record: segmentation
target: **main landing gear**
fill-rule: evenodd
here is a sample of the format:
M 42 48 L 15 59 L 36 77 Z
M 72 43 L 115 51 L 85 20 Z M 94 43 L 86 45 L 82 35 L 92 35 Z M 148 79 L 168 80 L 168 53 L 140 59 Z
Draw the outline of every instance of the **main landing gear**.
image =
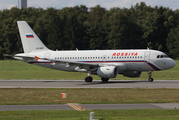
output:
M 85 82 L 92 82 L 93 80 L 94 79 L 90 76 L 91 74 L 91 72 L 88 72 L 88 76 L 85 78 Z M 102 82 L 104 83 L 108 82 L 109 78 L 101 78 Z
M 148 80 L 149 82 L 153 82 L 153 78 L 151 78 L 152 74 L 153 71 L 148 71 L 149 79 Z
M 88 75 L 85 79 L 85 82 L 92 82 L 93 80 L 94 79 L 90 76 L 91 74 L 90 70 L 88 73 Z
M 85 78 L 85 82 L 92 82 L 93 80 L 94 79 L 90 76 L 88 76 Z M 110 78 L 101 78 L 101 79 L 103 83 L 107 83 L 109 79 Z
M 94 79 L 90 76 L 88 76 L 85 78 L 85 82 L 92 82 L 93 80 Z

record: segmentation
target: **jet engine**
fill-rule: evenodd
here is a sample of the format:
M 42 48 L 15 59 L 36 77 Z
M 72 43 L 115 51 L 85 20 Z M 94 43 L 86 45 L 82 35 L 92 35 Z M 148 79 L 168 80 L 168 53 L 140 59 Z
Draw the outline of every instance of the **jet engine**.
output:
M 140 77 L 142 73 L 141 71 L 126 71 L 122 73 L 124 75 L 122 76 L 131 77 Z
M 115 78 L 117 76 L 118 72 L 117 67 L 115 66 L 107 66 L 103 67 L 99 67 L 97 70 L 97 75 L 102 78 Z

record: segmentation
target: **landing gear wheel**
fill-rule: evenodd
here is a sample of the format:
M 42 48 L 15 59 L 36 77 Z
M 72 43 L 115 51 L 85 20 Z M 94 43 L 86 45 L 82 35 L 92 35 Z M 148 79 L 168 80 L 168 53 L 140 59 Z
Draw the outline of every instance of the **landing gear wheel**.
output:
M 148 71 L 149 79 L 148 80 L 149 82 L 153 82 L 153 78 L 151 78 L 152 74 L 153 71 Z
M 153 82 L 153 78 L 149 78 L 148 80 L 149 82 Z
M 85 78 L 85 82 L 92 82 L 93 80 L 94 79 L 90 76 L 89 76 Z
M 109 78 L 101 78 L 102 82 L 108 82 Z

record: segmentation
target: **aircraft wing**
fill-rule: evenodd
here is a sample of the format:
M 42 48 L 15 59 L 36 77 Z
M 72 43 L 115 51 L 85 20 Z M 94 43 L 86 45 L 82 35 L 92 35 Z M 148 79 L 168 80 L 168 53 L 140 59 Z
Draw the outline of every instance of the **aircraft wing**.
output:
M 89 70 L 91 70 L 89 71 L 94 70 L 101 66 L 105 66 L 103 64 L 93 63 L 78 62 L 66 61 L 60 60 L 56 60 L 44 58 L 38 58 L 41 59 L 47 60 L 53 62 L 55 63 L 53 64 L 66 64 L 66 67 L 75 66 L 76 66 L 77 70 L 84 69 Z

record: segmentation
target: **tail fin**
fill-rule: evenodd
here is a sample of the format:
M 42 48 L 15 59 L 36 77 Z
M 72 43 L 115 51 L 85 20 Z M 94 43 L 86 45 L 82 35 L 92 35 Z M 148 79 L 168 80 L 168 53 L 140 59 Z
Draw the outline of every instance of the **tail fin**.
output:
M 21 40 L 23 47 L 24 53 L 28 53 L 32 51 L 40 51 L 49 50 L 42 42 L 35 33 L 30 27 L 27 23 L 26 21 L 17 21 L 18 26 L 20 34 Z

